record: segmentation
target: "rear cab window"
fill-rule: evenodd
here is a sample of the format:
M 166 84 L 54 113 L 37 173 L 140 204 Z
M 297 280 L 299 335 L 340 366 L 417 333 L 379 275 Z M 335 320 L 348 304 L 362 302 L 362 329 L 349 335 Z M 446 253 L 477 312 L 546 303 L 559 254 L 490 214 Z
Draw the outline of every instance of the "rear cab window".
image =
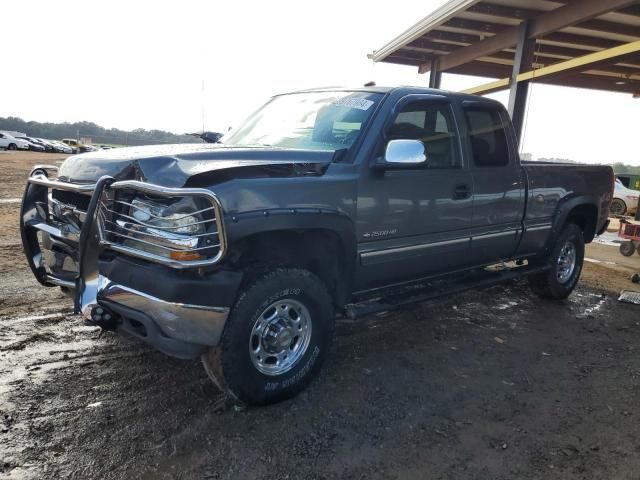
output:
M 464 107 L 465 116 L 467 124 L 469 140 L 473 158 L 473 164 L 477 167 L 501 167 L 509 165 L 509 151 L 507 137 L 507 125 L 499 109 L 489 106 Z

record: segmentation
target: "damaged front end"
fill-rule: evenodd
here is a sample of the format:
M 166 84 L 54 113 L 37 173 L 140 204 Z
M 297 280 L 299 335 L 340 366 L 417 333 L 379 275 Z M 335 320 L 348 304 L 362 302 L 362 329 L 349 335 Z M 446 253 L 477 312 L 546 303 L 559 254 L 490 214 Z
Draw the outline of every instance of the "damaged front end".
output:
M 197 188 L 172 188 L 131 180 L 118 180 L 104 175 L 94 184 L 75 184 L 52 178 L 57 169 L 50 166 L 38 166 L 31 172 L 24 195 L 21 213 L 21 235 L 28 263 L 39 282 L 46 286 L 59 286 L 74 299 L 75 311 L 94 324 L 128 333 L 152 344 L 169 355 L 184 358 L 194 358 L 210 347 L 218 344 L 235 290 L 240 282 L 239 274 L 220 272 L 219 264 L 226 252 L 226 241 L 221 203 L 210 190 Z

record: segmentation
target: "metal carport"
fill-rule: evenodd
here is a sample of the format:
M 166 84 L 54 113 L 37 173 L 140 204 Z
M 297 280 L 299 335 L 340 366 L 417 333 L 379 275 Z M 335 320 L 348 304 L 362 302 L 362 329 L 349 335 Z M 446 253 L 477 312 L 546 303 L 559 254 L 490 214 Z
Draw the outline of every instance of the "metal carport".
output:
M 519 136 L 521 136 L 529 86 L 530 82 L 585 88 L 640 95 L 640 0 L 452 0 L 368 56 L 374 61 L 417 66 L 420 73 L 430 72 L 429 85 L 439 89 L 442 72 L 497 78 L 498 80 L 466 90 L 469 93 L 484 94 L 510 88 L 508 108 Z

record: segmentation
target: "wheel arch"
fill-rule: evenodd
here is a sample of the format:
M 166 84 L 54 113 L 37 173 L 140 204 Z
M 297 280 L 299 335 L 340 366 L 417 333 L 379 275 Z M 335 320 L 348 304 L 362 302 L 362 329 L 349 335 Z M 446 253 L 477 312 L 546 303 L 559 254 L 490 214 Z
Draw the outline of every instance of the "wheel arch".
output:
M 238 268 L 260 272 L 270 268 L 281 267 L 293 267 L 306 269 L 318 276 L 325 284 L 337 307 L 341 307 L 346 302 L 351 291 L 355 265 L 356 251 L 354 226 L 349 217 L 337 212 L 303 212 L 288 210 L 288 213 L 267 211 L 258 215 L 241 215 L 233 216 L 227 228 L 229 249 L 227 262 Z M 253 280 L 248 276 L 247 281 Z
M 585 243 L 590 243 L 596 235 L 599 214 L 597 198 L 589 196 L 579 196 L 568 200 L 559 206 L 554 224 L 554 233 L 553 238 L 557 237 L 567 223 L 575 223 L 580 227 L 583 233 Z

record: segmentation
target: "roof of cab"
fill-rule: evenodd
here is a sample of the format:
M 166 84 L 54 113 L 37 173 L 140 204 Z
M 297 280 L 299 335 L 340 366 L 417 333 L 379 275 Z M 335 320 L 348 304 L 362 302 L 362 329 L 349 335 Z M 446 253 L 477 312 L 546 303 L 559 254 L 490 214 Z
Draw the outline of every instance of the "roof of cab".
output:
M 338 92 L 342 91 L 371 93 L 386 94 L 397 93 L 409 95 L 410 94 L 427 94 L 442 95 L 451 98 L 457 98 L 461 100 L 470 100 L 490 104 L 503 105 L 495 100 L 485 97 L 463 93 L 418 86 L 403 85 L 401 86 L 380 86 L 358 87 L 321 87 L 301 90 L 281 93 L 274 96 L 304 93 L 323 92 Z

